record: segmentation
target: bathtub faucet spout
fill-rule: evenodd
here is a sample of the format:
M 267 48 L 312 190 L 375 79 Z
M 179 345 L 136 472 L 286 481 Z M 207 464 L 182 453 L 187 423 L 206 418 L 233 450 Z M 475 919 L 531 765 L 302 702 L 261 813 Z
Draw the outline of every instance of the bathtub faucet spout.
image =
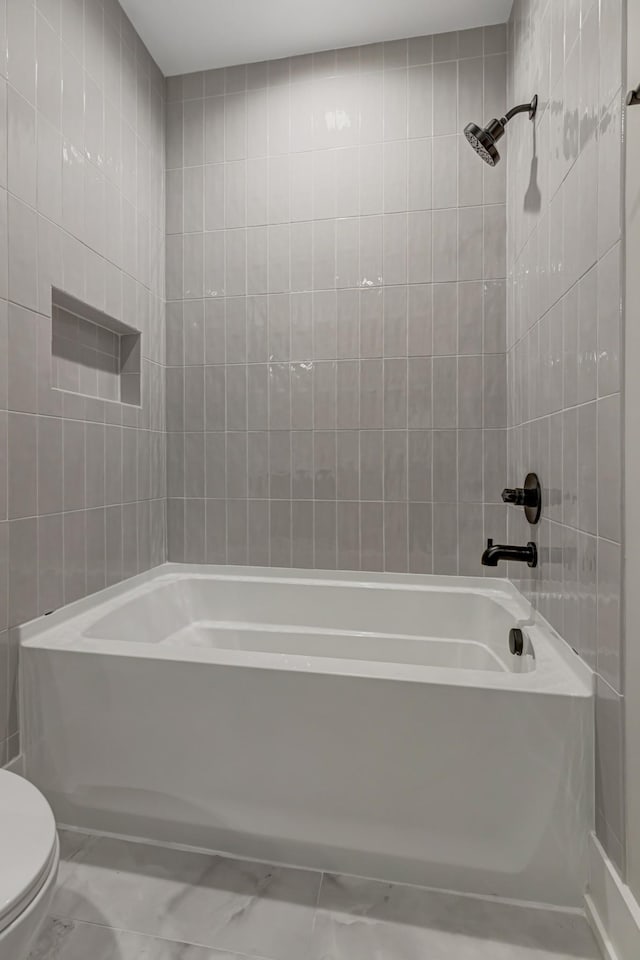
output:
M 526 562 L 531 569 L 537 567 L 537 548 L 535 543 L 530 542 L 525 546 L 499 545 L 494 545 L 493 540 L 489 539 L 485 550 L 482 556 L 482 564 L 486 566 L 497 567 L 500 560 L 519 561 Z

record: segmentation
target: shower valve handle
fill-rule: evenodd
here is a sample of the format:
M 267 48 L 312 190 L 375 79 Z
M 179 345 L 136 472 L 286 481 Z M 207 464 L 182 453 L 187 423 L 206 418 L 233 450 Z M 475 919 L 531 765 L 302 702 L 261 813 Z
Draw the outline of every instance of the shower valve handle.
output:
M 526 518 L 530 524 L 537 524 L 540 518 L 542 503 L 542 492 L 539 480 L 535 473 L 529 473 L 525 480 L 524 486 L 520 488 L 505 488 L 502 492 L 502 498 L 503 502 L 514 505 L 524 507 Z
M 523 488 L 505 488 L 502 492 L 502 498 L 503 502 L 519 506 L 529 505 L 529 491 L 527 491 Z

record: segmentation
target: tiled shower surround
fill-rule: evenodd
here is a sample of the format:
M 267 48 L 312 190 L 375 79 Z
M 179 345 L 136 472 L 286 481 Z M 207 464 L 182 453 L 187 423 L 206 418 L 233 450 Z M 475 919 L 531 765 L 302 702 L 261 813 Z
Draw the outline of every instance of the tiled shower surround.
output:
M 169 558 L 175 560 L 446 573 L 479 574 L 484 536 L 505 534 L 506 515 L 498 503 L 506 472 L 505 238 L 505 168 L 485 169 L 460 135 L 464 124 L 505 109 L 506 29 L 498 26 L 170 78 L 167 88 L 167 386 Z
M 164 80 L 115 0 L 6 0 L 0 4 L 0 465 L 0 766 L 18 752 L 17 650 L 14 626 L 163 561 L 165 554 L 164 313 Z M 143 332 L 143 405 L 130 406 L 52 389 L 52 285 Z
M 623 677 L 620 612 L 621 558 L 620 350 L 621 334 L 621 210 L 622 0 L 516 0 L 509 28 L 509 100 L 513 103 L 541 97 L 535 129 L 521 117 L 509 126 L 505 150 L 509 162 L 508 274 L 509 483 L 520 484 L 529 468 L 538 471 L 546 491 L 543 519 L 538 532 L 528 528 L 520 511 L 509 510 L 509 542 L 525 542 L 533 535 L 540 545 L 540 565 L 532 577 L 517 582 L 557 630 L 597 673 L 596 726 L 596 815 L 598 835 L 611 858 L 622 868 L 624 843 L 623 776 Z M 522 573 L 511 566 L 510 575 L 516 580 Z
M 516 0 L 509 25 L 339 51 L 164 80 L 116 0 L 0 0 L 0 593 L 0 766 L 19 752 L 16 625 L 167 559 L 311 567 L 477 574 L 485 537 L 540 544 L 540 569 L 517 583 L 596 672 L 596 804 L 598 837 L 623 870 L 623 678 L 620 630 L 621 504 L 620 456 L 622 0 Z M 52 388 L 51 286 L 142 332 L 142 405 L 138 407 Z M 463 125 L 502 113 L 509 72 L 509 104 L 541 97 L 535 128 L 522 116 L 509 125 L 500 166 L 491 171 L 462 140 Z M 542 525 L 534 532 L 498 499 L 504 483 L 519 484 L 529 469 L 538 470 L 546 493 Z

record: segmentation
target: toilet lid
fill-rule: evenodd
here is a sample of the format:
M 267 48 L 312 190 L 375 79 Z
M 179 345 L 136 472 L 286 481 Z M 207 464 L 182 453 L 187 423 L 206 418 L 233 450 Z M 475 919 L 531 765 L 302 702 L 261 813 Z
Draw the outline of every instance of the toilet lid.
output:
M 42 795 L 31 783 L 15 774 L 0 770 L 0 931 L 6 928 L 28 905 L 35 897 L 46 879 L 56 855 L 57 841 L 55 822 L 50 806 Z

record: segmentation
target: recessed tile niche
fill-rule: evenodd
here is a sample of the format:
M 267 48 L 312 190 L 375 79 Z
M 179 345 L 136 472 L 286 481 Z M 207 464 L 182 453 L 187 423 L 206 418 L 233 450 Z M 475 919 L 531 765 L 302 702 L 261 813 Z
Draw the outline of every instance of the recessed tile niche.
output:
M 140 406 L 141 400 L 141 353 L 140 332 L 118 320 L 53 287 L 52 292 L 52 385 L 55 389 L 110 401 Z

